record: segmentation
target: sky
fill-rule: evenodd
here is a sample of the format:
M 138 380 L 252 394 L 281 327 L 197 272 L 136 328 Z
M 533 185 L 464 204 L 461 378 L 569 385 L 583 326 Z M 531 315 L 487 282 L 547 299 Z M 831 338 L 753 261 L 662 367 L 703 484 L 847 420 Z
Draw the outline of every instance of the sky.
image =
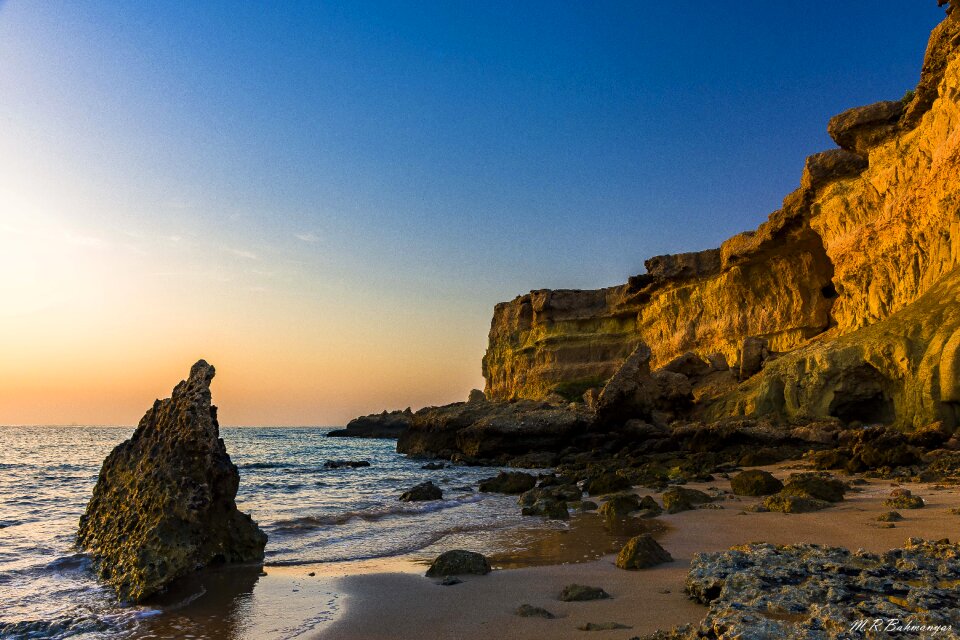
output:
M 927 36 L 944 14 L 932 0 L 610 2 L 404 1 L 243 3 L 230 1 L 120 2 L 0 1 L 0 424 L 135 424 L 156 397 L 165 397 L 201 356 L 218 367 L 213 393 L 224 425 L 337 425 L 359 414 L 457 401 L 483 385 L 480 366 L 494 304 L 538 288 L 593 288 L 624 283 L 652 255 L 706 249 L 762 222 L 798 184 L 805 156 L 834 146 L 825 131 L 828 118 L 846 108 L 899 97 L 916 84 Z

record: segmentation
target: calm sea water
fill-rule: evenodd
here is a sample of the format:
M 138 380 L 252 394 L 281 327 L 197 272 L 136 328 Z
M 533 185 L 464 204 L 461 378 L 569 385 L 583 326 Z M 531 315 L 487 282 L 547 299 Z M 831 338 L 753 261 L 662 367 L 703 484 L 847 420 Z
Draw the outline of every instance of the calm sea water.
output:
M 241 476 L 238 507 L 252 515 L 269 536 L 266 554 L 267 567 L 340 562 L 396 556 L 427 556 L 467 540 L 477 551 L 505 551 L 501 548 L 485 550 L 484 545 L 502 545 L 490 532 L 533 526 L 518 515 L 515 498 L 477 493 L 477 480 L 495 473 L 495 469 L 458 466 L 435 471 L 421 469 L 423 462 L 395 454 L 395 441 L 326 438 L 326 428 L 222 428 L 222 435 Z M 133 433 L 127 427 L 0 427 L 0 638 L 69 638 L 157 637 L 155 618 L 175 615 L 166 609 L 119 606 L 111 592 L 96 584 L 87 558 L 73 547 L 78 520 L 92 492 L 101 463 L 113 447 Z M 396 499 L 404 489 L 430 478 L 444 490 L 444 500 L 426 503 L 401 503 Z M 252 637 L 297 637 L 323 619 L 322 615 L 275 631 L 248 634 Z M 326 460 L 368 460 L 371 467 L 324 469 Z M 189 636 L 190 615 L 179 612 Z M 533 525 L 546 528 L 565 527 L 559 522 Z

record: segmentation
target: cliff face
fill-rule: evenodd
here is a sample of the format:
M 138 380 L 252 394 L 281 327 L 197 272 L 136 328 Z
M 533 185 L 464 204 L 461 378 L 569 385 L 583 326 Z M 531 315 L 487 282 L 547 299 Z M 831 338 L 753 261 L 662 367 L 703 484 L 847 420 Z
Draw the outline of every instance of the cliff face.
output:
M 922 314 L 906 311 L 930 291 L 949 298 L 952 273 L 960 258 L 960 12 L 956 10 L 932 33 L 917 90 L 910 99 L 852 109 L 831 120 L 828 131 L 841 148 L 813 155 L 807 161 L 799 187 L 757 230 L 732 237 L 717 250 L 653 258 L 646 262 L 647 272 L 618 287 L 592 291 L 537 291 L 496 306 L 483 367 L 490 399 L 541 398 L 554 391 L 573 399 L 589 387 L 602 386 L 640 342 L 652 350 L 651 367 L 660 366 L 690 350 L 704 357 L 719 354 L 736 367 L 746 338 L 760 337 L 771 354 L 790 354 L 768 363 L 760 377 L 790 361 L 808 373 L 819 366 L 812 359 L 859 342 L 860 332 L 881 324 L 886 328 L 862 334 L 868 342 L 883 333 L 902 335 L 912 355 L 884 368 L 891 419 L 906 424 L 941 417 L 948 409 L 904 397 L 931 394 L 928 382 L 935 379 L 939 399 L 941 365 L 922 375 L 920 353 L 934 347 L 949 328 L 922 327 Z M 714 408 L 717 413 L 789 412 L 790 402 L 727 401 Z M 820 413 L 838 412 L 827 403 Z

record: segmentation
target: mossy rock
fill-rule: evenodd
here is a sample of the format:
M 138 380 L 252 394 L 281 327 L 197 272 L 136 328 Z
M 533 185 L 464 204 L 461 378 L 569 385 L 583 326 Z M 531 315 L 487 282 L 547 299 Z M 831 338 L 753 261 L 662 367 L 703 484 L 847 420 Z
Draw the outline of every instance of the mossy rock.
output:
M 827 508 L 832 505 L 830 502 L 802 495 L 797 495 L 785 493 L 780 493 L 768 497 L 763 501 L 762 506 L 765 510 L 773 512 L 792 513 L 805 513 L 817 511 Z
M 672 556 L 648 534 L 642 534 L 629 540 L 619 552 L 616 562 L 618 568 L 630 570 L 642 569 L 651 567 L 668 562 L 673 560 Z
M 774 494 L 782 490 L 784 486 L 782 482 L 767 471 L 759 470 L 748 470 L 738 474 L 731 479 L 731 486 L 734 494 L 744 496 L 762 496 Z
M 903 516 L 896 511 L 891 511 L 880 514 L 875 520 L 882 522 L 894 522 L 903 520 Z
M 491 567 L 486 557 L 479 553 L 462 550 L 451 550 L 443 553 L 435 559 L 426 573 L 426 577 L 438 577 L 458 575 L 485 575 L 491 571 Z
M 885 505 L 893 508 L 902 509 L 915 509 L 922 508 L 926 505 L 921 497 L 913 495 L 911 491 L 907 489 L 899 488 L 892 491 L 889 498 L 885 501 Z
M 818 473 L 797 473 L 791 475 L 781 491 L 785 494 L 812 498 L 829 502 L 838 502 L 843 500 L 846 489 L 846 485 L 841 481 L 831 476 Z

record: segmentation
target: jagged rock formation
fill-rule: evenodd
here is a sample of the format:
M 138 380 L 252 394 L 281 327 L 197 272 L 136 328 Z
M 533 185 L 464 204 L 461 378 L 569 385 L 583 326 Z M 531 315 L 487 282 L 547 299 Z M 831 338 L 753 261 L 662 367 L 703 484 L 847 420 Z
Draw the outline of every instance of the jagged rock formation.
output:
M 698 253 L 656 257 L 646 262 L 647 272 L 620 286 L 592 291 L 535 291 L 495 307 L 483 369 L 490 400 L 539 399 L 555 392 L 575 401 L 587 389 L 603 387 L 640 344 L 649 346 L 653 371 L 689 351 L 705 360 L 729 365 L 745 381 L 740 389 L 716 389 L 705 395 L 693 389 L 708 419 L 732 415 L 835 416 L 847 421 L 882 422 L 914 427 L 941 419 L 953 427 L 960 418 L 960 269 L 960 12 L 954 11 L 932 32 L 917 89 L 902 100 L 852 109 L 833 118 L 827 130 L 841 148 L 815 154 L 808 159 L 799 186 L 757 230 L 736 235 L 715 249 Z
M 412 424 L 413 414 L 410 408 L 401 411 L 383 412 L 379 414 L 373 414 L 356 418 L 350 421 L 344 429 L 333 430 L 327 433 L 328 437 L 382 438 L 387 439 L 398 438 L 402 432 Z
M 201 567 L 220 562 L 262 562 L 267 537 L 248 515 L 240 512 L 234 504 L 240 477 L 220 438 L 216 407 L 211 404 L 210 384 L 216 370 L 202 359 L 191 368 L 189 378 L 175 386 L 171 398 L 156 401 L 140 422 L 132 438 L 118 445 L 104 461 L 93 495 L 80 522 L 77 538 L 78 546 L 92 554 L 100 577 L 114 588 L 120 600 L 138 602 L 164 589 L 170 582 Z

